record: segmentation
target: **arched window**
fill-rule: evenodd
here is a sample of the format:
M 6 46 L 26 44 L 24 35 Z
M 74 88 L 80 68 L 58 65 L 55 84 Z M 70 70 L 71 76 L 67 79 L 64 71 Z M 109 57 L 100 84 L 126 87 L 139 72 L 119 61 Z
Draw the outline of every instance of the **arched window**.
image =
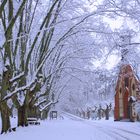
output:
M 129 78 L 127 76 L 125 79 L 125 87 L 128 87 L 129 85 Z
M 122 90 L 121 87 L 119 91 L 121 94 Z
M 122 112 L 124 111 L 123 108 L 123 100 L 122 87 L 120 87 L 119 90 L 119 116 L 122 117 L 123 117 L 124 113 Z
M 133 82 L 132 88 L 134 92 L 135 89 L 135 84 Z

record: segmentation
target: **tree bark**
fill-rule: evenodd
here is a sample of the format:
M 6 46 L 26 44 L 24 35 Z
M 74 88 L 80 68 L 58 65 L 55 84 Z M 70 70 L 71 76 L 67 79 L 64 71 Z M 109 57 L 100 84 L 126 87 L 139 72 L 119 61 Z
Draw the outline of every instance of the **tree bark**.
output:
M 18 126 L 23 126 L 21 127 L 28 126 L 27 118 L 27 114 L 28 110 L 26 106 L 24 105 L 18 108 Z
M 8 106 L 6 101 L 4 101 L 2 102 L 1 102 L 0 107 L 1 115 L 2 123 L 2 127 L 1 134 L 4 133 L 5 133 L 9 130 L 11 126 L 10 125 L 10 119 L 11 111 L 9 107 Z M 1 93 L 0 97 L 0 101 L 1 101 L 3 100 L 10 88 L 10 84 L 9 80 L 11 77 L 11 72 L 9 66 L 5 67 L 7 68 L 7 71 L 3 72 L 2 83 L 0 84 L 2 84 L 0 93 Z
M 10 121 L 10 110 L 6 103 L 7 102 L 5 102 L 1 104 L 1 115 L 2 123 L 2 127 L 1 134 L 6 133 L 7 133 L 7 131 L 11 128 Z

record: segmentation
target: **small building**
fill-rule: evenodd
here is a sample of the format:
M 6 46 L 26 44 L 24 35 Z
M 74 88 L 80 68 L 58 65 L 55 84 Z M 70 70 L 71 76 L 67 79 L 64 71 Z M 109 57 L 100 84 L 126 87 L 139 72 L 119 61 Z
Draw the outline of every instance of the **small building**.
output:
M 132 65 L 125 64 L 123 65 L 122 65 L 120 69 L 120 73 L 119 73 L 116 87 L 115 91 L 116 91 L 115 97 L 115 101 L 114 116 L 115 121 L 118 121 L 123 119 L 127 119 L 131 121 L 135 121 L 137 118 L 137 114 L 135 108 L 135 102 L 136 104 L 138 97 L 139 99 L 139 83 L 140 83 L 134 72 L 132 67 L 130 66 Z

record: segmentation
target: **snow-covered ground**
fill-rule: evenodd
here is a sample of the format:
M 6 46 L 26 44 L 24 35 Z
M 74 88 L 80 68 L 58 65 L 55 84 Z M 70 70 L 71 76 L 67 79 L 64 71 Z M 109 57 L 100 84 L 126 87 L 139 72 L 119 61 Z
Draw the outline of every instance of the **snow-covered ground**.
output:
M 40 126 L 30 126 L 26 128 L 18 128 L 16 132 L 9 133 L 5 135 L 0 135 L 0 140 L 27 140 L 31 139 L 36 140 L 140 140 L 140 123 L 138 122 L 134 123 L 128 122 L 114 122 L 112 118 L 108 121 L 104 120 L 90 121 L 92 120 L 84 120 L 74 116 L 67 114 L 64 115 L 64 120 L 62 120 L 42 121 Z

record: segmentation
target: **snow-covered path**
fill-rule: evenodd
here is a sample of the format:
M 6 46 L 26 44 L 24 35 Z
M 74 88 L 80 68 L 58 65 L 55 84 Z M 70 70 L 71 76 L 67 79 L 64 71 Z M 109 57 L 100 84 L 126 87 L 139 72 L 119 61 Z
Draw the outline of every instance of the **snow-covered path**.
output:
M 72 116 L 74 115 L 66 114 L 65 115 L 73 120 L 81 121 L 81 122 L 90 126 L 92 126 L 92 130 L 94 127 L 96 130 L 93 135 L 95 136 L 94 139 L 97 140 L 103 138 L 101 139 L 112 140 L 140 140 L 140 123 L 138 122 L 134 123 L 130 122 L 114 122 L 113 118 L 110 120 L 109 121 L 103 120 L 94 121 L 84 120 L 78 117 Z M 100 137 L 100 133 L 102 133 L 101 135 Z
M 5 135 L 0 135 L 0 140 L 27 140 L 31 139 L 36 140 L 103 140 L 140 140 L 140 123 L 119 122 L 114 122 L 113 120 L 107 121 L 102 120 L 100 121 L 92 121 L 84 120 L 74 116 L 67 114 L 65 114 L 65 119 L 63 120 L 59 120 L 47 121 L 41 122 L 41 126 L 30 126 L 26 128 L 19 128 L 18 127 L 17 132 L 10 133 Z

